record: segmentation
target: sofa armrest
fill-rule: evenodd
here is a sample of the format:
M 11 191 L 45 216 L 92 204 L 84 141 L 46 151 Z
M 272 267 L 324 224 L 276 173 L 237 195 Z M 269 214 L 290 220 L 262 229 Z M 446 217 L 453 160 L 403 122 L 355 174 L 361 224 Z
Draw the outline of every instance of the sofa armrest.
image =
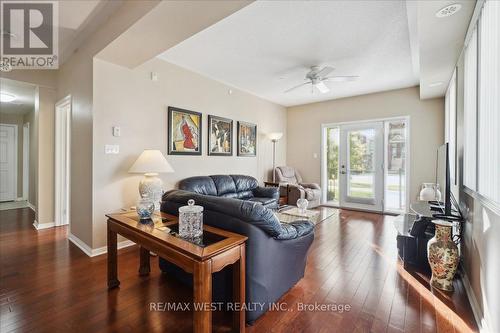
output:
M 260 187 L 260 186 L 254 189 L 253 190 L 253 195 L 256 197 L 266 197 L 270 198 L 279 199 L 279 188 L 277 187 Z
M 319 185 L 315 183 L 301 183 L 299 184 L 305 188 L 316 189 L 321 189 Z
M 273 238 L 280 240 L 286 240 L 298 238 L 312 233 L 314 229 L 314 225 L 310 222 L 306 220 L 300 220 L 290 223 L 281 223 L 282 228 L 282 232 L 277 236 Z

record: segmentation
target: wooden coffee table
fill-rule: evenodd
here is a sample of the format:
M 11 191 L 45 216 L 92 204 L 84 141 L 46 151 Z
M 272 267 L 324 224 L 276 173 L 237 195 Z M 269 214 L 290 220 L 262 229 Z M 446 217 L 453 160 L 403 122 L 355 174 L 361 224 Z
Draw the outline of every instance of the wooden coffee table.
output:
M 135 212 L 122 213 L 106 215 L 108 219 L 107 228 L 108 252 L 108 289 L 116 288 L 120 285 L 117 268 L 117 233 L 134 242 L 140 246 L 140 260 L 139 275 L 148 275 L 150 271 L 149 251 L 153 251 L 163 258 L 180 267 L 187 272 L 193 274 L 194 303 L 207 305 L 194 310 L 194 332 L 211 332 L 212 320 L 212 314 L 209 306 L 212 301 L 212 273 L 220 271 L 228 265 L 233 264 L 233 294 L 234 302 L 241 305 L 245 302 L 245 243 L 247 237 L 210 226 L 204 225 L 204 233 L 201 241 L 195 244 L 179 237 L 175 232 L 178 225 L 178 217 L 163 213 L 157 214 L 147 223 L 141 222 Z M 238 331 L 245 332 L 245 314 L 244 307 L 238 306 L 240 310 L 233 313 L 233 328 Z

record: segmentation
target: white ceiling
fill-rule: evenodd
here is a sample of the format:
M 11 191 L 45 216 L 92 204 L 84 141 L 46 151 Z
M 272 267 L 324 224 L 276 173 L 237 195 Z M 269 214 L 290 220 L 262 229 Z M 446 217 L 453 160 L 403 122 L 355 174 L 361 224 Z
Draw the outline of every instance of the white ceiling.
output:
M 17 99 L 12 102 L 7 103 L 5 102 L 0 102 L 0 114 L 16 114 L 23 115 L 33 110 L 35 105 L 35 86 L 33 85 L 3 78 L 0 78 L 0 91 L 14 95 Z
M 443 96 L 445 92 L 464 44 L 464 41 L 467 30 L 476 2 L 469 0 L 436 0 L 432 1 L 419 1 L 416 9 L 417 23 L 417 36 L 419 48 L 420 84 L 420 96 L 422 99 Z M 450 17 L 442 18 L 438 18 L 434 15 L 438 10 L 452 3 L 458 3 L 462 5 L 462 9 Z M 443 82 L 443 84 L 434 87 L 429 85 L 438 82 Z
M 430 98 L 444 95 L 444 91 L 460 53 L 475 2 L 467 0 L 445 1 L 397 1 L 257 1 L 164 52 L 159 58 L 282 105 L 288 106 L 421 85 L 421 98 Z M 322 94 L 306 86 L 289 93 L 284 91 L 303 82 L 306 73 L 311 65 L 332 66 L 337 69 L 330 75 L 360 75 L 357 82 L 328 82 L 331 92 Z M 439 19 L 435 17 L 436 11 L 450 3 L 462 3 L 462 10 L 450 17 Z M 444 81 L 442 86 L 428 87 L 436 81 Z
M 282 105 L 288 106 L 419 85 L 419 78 L 413 73 L 405 2 L 400 1 L 258 1 L 241 10 L 168 50 L 160 56 L 163 60 L 176 64 Z M 325 94 L 311 93 L 311 88 L 307 86 L 289 93 L 283 93 L 289 88 L 303 82 L 306 73 L 311 65 L 328 65 L 337 68 L 331 75 L 359 75 L 360 79 L 355 82 L 327 82 L 332 91 Z

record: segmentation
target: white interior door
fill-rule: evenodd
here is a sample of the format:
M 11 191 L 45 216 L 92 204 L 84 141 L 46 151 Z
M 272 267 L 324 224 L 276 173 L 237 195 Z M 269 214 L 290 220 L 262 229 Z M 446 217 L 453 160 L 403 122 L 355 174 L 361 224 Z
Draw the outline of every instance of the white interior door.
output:
M 8 201 L 15 200 L 17 196 L 17 126 L 8 124 L 0 124 L 0 201 Z
M 384 159 L 383 155 L 384 149 L 383 122 L 372 122 L 370 123 L 350 124 L 340 126 L 340 141 L 339 154 L 340 168 L 339 172 L 340 198 L 340 207 L 359 209 L 383 212 L 383 204 L 384 171 L 383 164 Z
M 56 124 L 55 143 L 56 141 L 55 172 L 55 186 L 56 192 L 55 199 L 55 225 L 58 226 L 69 224 L 70 190 L 70 135 L 71 113 L 71 97 L 67 97 L 57 103 L 55 112 Z

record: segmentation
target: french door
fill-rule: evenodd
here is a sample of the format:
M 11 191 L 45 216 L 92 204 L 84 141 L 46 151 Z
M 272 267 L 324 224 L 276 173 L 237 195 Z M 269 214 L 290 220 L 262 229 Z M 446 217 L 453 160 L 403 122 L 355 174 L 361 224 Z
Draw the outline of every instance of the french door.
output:
M 322 198 L 323 204 L 347 208 L 382 212 L 400 213 L 406 211 L 409 200 L 407 188 L 408 178 L 409 155 L 407 151 L 408 143 L 408 131 L 409 119 L 405 117 L 363 122 L 357 122 L 323 125 L 322 172 L 321 176 L 323 193 Z
M 383 188 L 384 184 L 383 153 L 384 149 L 383 122 L 344 125 L 340 127 L 340 138 L 339 161 L 340 168 L 339 183 L 340 193 L 339 202 L 341 207 L 379 211 L 383 211 Z

